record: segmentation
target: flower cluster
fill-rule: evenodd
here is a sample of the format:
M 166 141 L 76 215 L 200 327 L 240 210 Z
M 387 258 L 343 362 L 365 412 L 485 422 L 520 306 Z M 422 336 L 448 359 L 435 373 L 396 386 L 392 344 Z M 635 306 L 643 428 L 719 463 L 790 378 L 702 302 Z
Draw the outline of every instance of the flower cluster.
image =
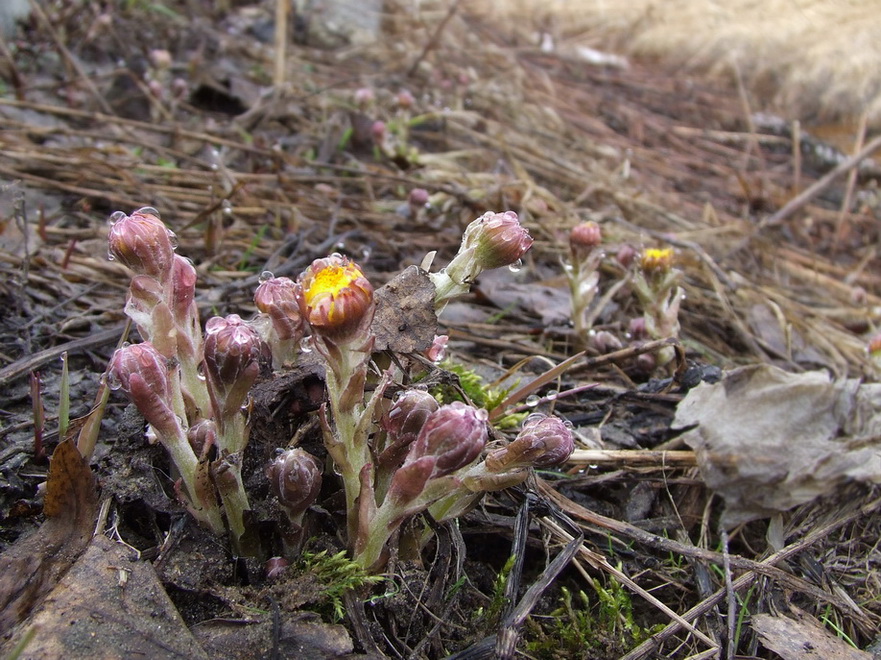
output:
M 320 495 L 325 467 L 339 475 L 345 496 L 346 540 L 355 560 L 367 570 L 379 570 L 384 563 L 390 538 L 406 520 L 426 510 L 439 521 L 463 514 L 482 493 L 516 484 L 525 478 L 529 468 L 561 465 L 573 451 L 573 435 L 558 418 L 530 415 L 514 442 L 491 445 L 487 411 L 457 401 L 442 405 L 427 391 L 394 386 L 398 393 L 391 401 L 385 394 L 406 375 L 400 365 L 381 373 L 373 364 L 375 292 L 359 265 L 339 253 L 315 260 L 296 280 L 264 274 L 255 293 L 258 315 L 247 321 L 236 315 L 208 319 L 203 337 L 194 300 L 195 269 L 175 253 L 173 237 L 152 209 L 141 209 L 130 216 L 114 215 L 110 236 L 111 254 L 135 271 L 127 307 L 145 342 L 120 349 L 113 358 L 109 374 L 139 408 L 154 435 L 168 451 L 180 478 L 179 495 L 196 517 L 215 531 L 229 530 L 238 551 L 244 553 L 251 538 L 249 506 L 240 469 L 248 437 L 248 394 L 270 357 L 276 370 L 295 364 L 307 344 L 323 361 L 327 399 L 317 412 L 327 456 L 324 462 L 297 447 L 281 450 L 264 472 L 283 515 L 281 534 L 287 554 L 295 554 L 303 542 L 307 511 Z M 445 270 L 429 276 L 436 287 L 435 308 L 440 310 L 454 296 L 463 294 L 480 271 L 516 263 L 533 242 L 513 212 L 486 214 L 467 227 L 459 253 Z M 436 337 L 425 353 L 433 360 L 443 352 L 447 337 Z
M 263 345 L 257 333 L 236 315 L 209 320 L 204 339 L 195 298 L 196 270 L 190 262 L 175 253 L 174 235 L 165 227 L 155 209 L 146 207 L 129 215 L 119 212 L 113 214 L 108 238 L 110 255 L 134 271 L 125 310 L 135 324 L 144 343 L 124 346 L 115 352 L 108 371 L 110 386 L 124 391 L 149 423 L 149 433 L 167 450 L 178 476 L 177 493 L 194 516 L 218 534 L 228 529 L 238 552 L 247 552 L 247 513 L 250 508 L 241 477 L 241 460 L 247 441 L 247 426 L 244 411 L 248 391 L 257 378 Z
M 639 341 L 645 338 L 661 339 L 678 337 L 680 328 L 678 318 L 681 301 L 684 297 L 681 285 L 682 273 L 674 267 L 674 251 L 670 248 L 646 248 L 640 256 L 632 246 L 622 245 L 617 252 L 618 266 L 624 269 L 624 276 L 608 289 L 601 299 L 595 299 L 599 291 L 600 267 L 605 256 L 602 241 L 602 231 L 597 223 L 588 221 L 574 227 L 569 234 L 570 260 L 563 265 L 570 287 L 573 322 L 577 339 L 601 352 L 619 349 L 622 345 L 619 339 L 607 331 L 594 332 L 592 327 L 605 306 L 624 286 L 630 286 L 642 309 L 642 316 L 632 319 L 628 332 L 632 340 Z M 673 357 L 673 347 L 666 347 L 652 361 L 652 368 L 663 365 Z

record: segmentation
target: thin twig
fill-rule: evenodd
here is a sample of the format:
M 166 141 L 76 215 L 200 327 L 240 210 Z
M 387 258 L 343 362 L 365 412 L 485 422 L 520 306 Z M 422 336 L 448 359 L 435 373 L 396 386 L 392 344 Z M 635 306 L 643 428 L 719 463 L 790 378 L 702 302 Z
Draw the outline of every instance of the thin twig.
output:
M 877 136 L 857 153 L 844 161 L 787 203 L 778 211 L 762 220 L 756 225 L 757 229 L 778 226 L 822 192 L 834 181 L 839 177 L 855 168 L 865 159 L 870 156 L 881 147 L 881 136 Z

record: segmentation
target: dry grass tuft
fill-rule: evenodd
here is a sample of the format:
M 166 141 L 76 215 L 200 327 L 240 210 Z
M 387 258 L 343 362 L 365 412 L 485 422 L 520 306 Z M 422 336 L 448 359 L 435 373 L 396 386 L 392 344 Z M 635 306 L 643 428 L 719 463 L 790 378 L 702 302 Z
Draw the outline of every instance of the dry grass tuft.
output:
M 533 0 L 517 0 L 494 4 L 494 10 L 510 17 L 538 16 L 559 37 L 661 62 L 677 69 L 706 72 L 733 81 L 738 75 L 766 106 L 792 117 L 823 123 L 854 121 L 865 113 L 874 127 L 881 125 L 881 47 L 877 35 L 881 29 L 881 2 L 853 0 L 634 0 L 622 3 L 605 0 L 580 0 L 541 3 L 541 9 Z

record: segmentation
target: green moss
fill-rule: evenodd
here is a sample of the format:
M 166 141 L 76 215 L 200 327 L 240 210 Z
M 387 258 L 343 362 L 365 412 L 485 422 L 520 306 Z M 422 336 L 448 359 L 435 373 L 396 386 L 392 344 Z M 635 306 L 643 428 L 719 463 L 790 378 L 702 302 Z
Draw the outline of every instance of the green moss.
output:
M 479 374 L 461 364 L 446 360 L 438 366 L 446 371 L 456 374 L 463 391 L 475 406 L 491 411 L 503 402 L 517 383 L 507 388 L 494 388 L 489 386 Z M 454 401 L 462 401 L 462 397 L 454 387 L 442 385 L 431 390 L 432 394 L 442 403 L 448 403 Z M 494 426 L 501 430 L 516 428 L 525 417 L 527 413 L 513 413 L 501 417 L 493 422 Z
M 335 620 L 342 620 L 345 615 L 345 608 L 342 599 L 346 592 L 383 581 L 382 577 L 367 574 L 362 567 L 348 557 L 345 550 L 330 556 L 326 551 L 315 553 L 304 551 L 300 559 L 300 569 L 313 575 L 324 587 L 323 594 L 328 600 L 332 608 Z

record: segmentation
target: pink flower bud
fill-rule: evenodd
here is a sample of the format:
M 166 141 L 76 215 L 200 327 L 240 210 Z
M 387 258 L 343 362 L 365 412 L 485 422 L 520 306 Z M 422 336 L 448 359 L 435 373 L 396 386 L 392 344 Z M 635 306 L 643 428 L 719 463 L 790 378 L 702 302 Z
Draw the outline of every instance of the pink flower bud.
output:
M 320 464 L 312 455 L 299 448 L 283 451 L 269 466 L 266 471 L 271 489 L 287 512 L 290 518 L 299 518 L 315 502 L 320 491 L 322 478 Z
M 349 341 L 368 328 L 373 318 L 374 310 L 373 287 L 363 274 L 358 265 L 340 254 L 333 254 L 328 257 L 316 260 L 299 278 L 298 302 L 302 315 L 316 333 L 335 341 Z
M 259 310 L 269 316 L 275 333 L 280 340 L 299 340 L 304 334 L 305 324 L 303 320 L 297 300 L 298 286 L 294 281 L 286 277 L 273 277 L 262 282 L 255 291 L 254 300 Z
M 573 253 L 588 251 L 602 244 L 602 232 L 600 227 L 596 222 L 588 221 L 575 226 L 571 231 L 569 237 L 569 242 Z
M 445 358 L 447 346 L 449 339 L 449 335 L 436 335 L 433 340 L 431 346 L 426 350 L 425 354 L 427 359 L 434 363 L 439 363 Z
M 216 442 L 216 423 L 212 420 L 206 420 L 204 419 L 190 427 L 187 431 L 187 439 L 195 455 L 200 458 L 206 457 L 211 448 Z
M 382 144 L 386 136 L 387 128 L 385 122 L 378 120 L 374 121 L 371 127 L 371 133 L 375 143 L 378 144 Z
M 631 244 L 623 244 L 618 249 L 616 256 L 618 263 L 627 271 L 632 265 L 638 254 L 636 249 Z
M 111 226 L 108 237 L 110 255 L 118 260 L 139 274 L 149 275 L 164 282 L 171 270 L 174 254 L 173 233 L 169 231 L 159 218 L 156 209 L 144 207 L 128 216 L 121 212 L 116 212 L 110 216 Z
M 415 103 L 415 98 L 409 90 L 403 89 L 398 93 L 396 97 L 396 101 L 399 107 L 406 109 L 412 108 Z
M 423 188 L 413 188 L 408 195 L 408 202 L 411 207 L 418 208 L 424 207 L 429 201 L 430 197 L 428 191 Z
M 395 467 L 401 464 L 410 446 L 415 440 L 427 421 L 428 417 L 438 409 L 439 405 L 434 397 L 424 390 L 406 390 L 393 403 L 389 410 L 380 421 L 387 434 L 386 445 L 378 460 L 379 465 Z
M 122 389 L 129 397 L 150 425 L 162 436 L 169 437 L 182 432 L 180 422 L 174 413 L 171 404 L 171 388 L 169 378 L 167 360 L 148 342 L 126 346 L 117 350 L 112 357 L 108 371 L 108 384 L 111 389 Z
M 246 399 L 248 391 L 259 374 L 259 359 L 262 354 L 262 342 L 257 332 L 237 315 L 233 314 L 225 318 L 215 316 L 206 323 L 206 334 L 204 344 L 204 368 L 210 397 L 214 408 L 216 421 L 221 425 L 241 408 Z
M 550 467 L 564 463 L 574 451 L 574 440 L 572 432 L 561 419 L 535 412 L 525 420 L 521 430 L 516 439 L 506 446 L 487 455 L 486 460 L 486 468 L 491 472 L 498 472 L 525 467 Z
M 629 321 L 628 330 L 632 340 L 637 341 L 642 341 L 649 337 L 646 325 L 646 321 L 644 317 L 634 317 Z
M 487 438 L 486 424 L 488 415 L 485 410 L 477 409 L 460 402 L 454 402 L 440 407 L 429 415 L 412 445 L 405 462 L 410 463 L 422 457 L 429 456 L 435 458 L 431 477 L 435 478 L 447 475 L 469 464 L 479 456 L 485 445 Z
M 602 330 L 591 335 L 590 344 L 601 354 L 607 354 L 622 349 L 624 344 L 613 334 L 606 330 Z
M 460 252 L 473 248 L 475 260 L 484 271 L 516 263 L 532 245 L 533 241 L 528 232 L 520 223 L 517 214 L 511 210 L 501 213 L 488 212 L 470 224 L 465 231 Z
M 357 106 L 363 109 L 371 105 L 375 100 L 375 94 L 372 88 L 365 87 L 357 89 L 354 95 L 354 100 Z

